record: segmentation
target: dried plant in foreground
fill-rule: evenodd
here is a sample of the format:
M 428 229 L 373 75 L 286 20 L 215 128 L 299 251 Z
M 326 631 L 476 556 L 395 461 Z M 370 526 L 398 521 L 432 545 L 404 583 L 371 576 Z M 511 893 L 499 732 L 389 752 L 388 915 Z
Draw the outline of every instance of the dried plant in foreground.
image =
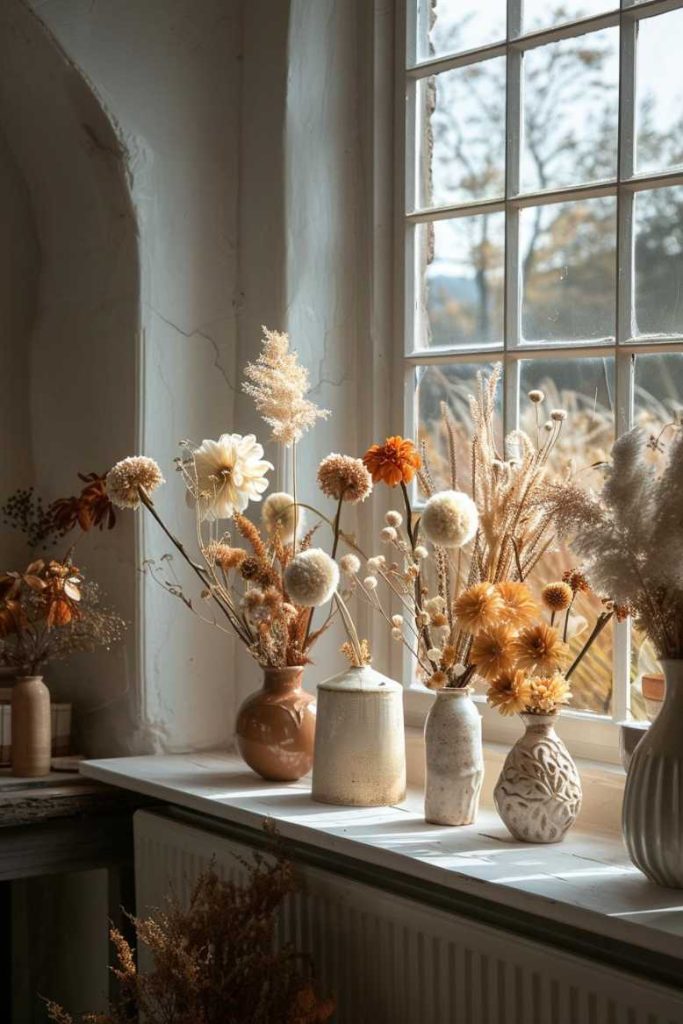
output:
M 117 960 L 112 970 L 119 983 L 120 995 L 105 1014 L 86 1014 L 79 1018 L 82 1024 L 136 1024 L 141 1019 L 147 1024 L 321 1024 L 331 1018 L 335 1004 L 317 993 L 310 959 L 290 946 L 278 949 L 275 943 L 276 915 L 284 899 L 297 890 L 292 865 L 280 855 L 271 861 L 254 854 L 252 862 L 243 862 L 248 877 L 243 884 L 221 879 L 213 865 L 201 874 L 193 890 L 186 910 L 173 896 L 165 909 L 146 919 L 132 918 L 138 943 L 149 951 L 153 964 L 148 972 L 138 973 L 133 949 L 115 928 L 110 933 Z M 76 1019 L 55 1003 L 47 1002 L 48 1018 L 57 1024 L 75 1024 Z

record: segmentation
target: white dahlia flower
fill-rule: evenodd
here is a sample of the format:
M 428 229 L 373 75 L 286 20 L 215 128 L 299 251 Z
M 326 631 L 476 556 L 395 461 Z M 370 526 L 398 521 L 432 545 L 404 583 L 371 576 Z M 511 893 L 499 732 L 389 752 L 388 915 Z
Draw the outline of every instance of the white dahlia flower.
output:
M 294 498 L 286 492 L 276 492 L 270 494 L 264 501 L 261 514 L 263 525 L 267 533 L 272 536 L 279 527 L 280 538 L 285 542 L 290 542 L 294 537 L 295 530 L 300 532 L 304 524 L 304 510 L 299 507 L 297 514 Z
M 287 565 L 284 575 L 285 588 L 294 605 L 306 607 L 317 607 L 329 601 L 338 588 L 340 574 L 337 564 L 326 552 L 318 548 L 311 548 L 296 555 Z
M 202 518 L 206 520 L 226 519 L 231 517 L 237 512 L 243 513 L 250 501 L 259 501 L 268 484 L 265 473 L 274 468 L 270 462 L 263 460 L 264 449 L 256 440 L 255 435 L 222 434 L 217 441 L 205 440 L 193 453 L 197 479 L 198 499 Z
M 435 545 L 445 548 L 460 548 L 475 536 L 478 524 L 478 512 L 475 504 L 469 496 L 463 492 L 447 490 L 433 495 L 426 503 L 420 524 L 424 536 Z

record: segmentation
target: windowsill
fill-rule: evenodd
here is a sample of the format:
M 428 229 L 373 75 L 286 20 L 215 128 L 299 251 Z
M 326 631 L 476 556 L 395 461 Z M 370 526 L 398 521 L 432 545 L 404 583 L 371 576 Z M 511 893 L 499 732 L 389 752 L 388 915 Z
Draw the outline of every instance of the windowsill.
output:
M 80 770 L 90 777 L 146 795 L 200 815 L 259 834 L 265 817 L 274 819 L 281 834 L 303 848 L 319 851 L 333 871 L 335 857 L 357 866 L 358 872 L 372 868 L 381 884 L 393 877 L 461 901 L 478 901 L 483 906 L 497 906 L 511 923 L 528 917 L 577 934 L 596 936 L 640 955 L 647 952 L 651 963 L 683 964 L 683 944 L 678 941 L 683 934 L 683 908 L 680 891 L 662 889 L 648 882 L 628 860 L 620 835 L 595 829 L 573 829 L 561 845 L 537 846 L 513 841 L 485 797 L 477 824 L 457 829 L 426 824 L 423 819 L 421 790 L 413 790 L 402 805 L 385 808 L 349 808 L 316 804 L 311 800 L 309 779 L 290 784 L 267 783 L 252 774 L 235 755 L 221 754 L 182 755 L 134 757 L 85 762 Z

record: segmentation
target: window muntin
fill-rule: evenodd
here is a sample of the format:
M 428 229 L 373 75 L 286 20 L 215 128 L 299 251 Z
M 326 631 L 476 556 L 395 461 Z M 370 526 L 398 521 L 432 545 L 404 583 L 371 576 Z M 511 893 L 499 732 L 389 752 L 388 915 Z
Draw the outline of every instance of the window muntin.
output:
M 439 401 L 448 400 L 466 435 L 469 425 L 466 399 L 477 371 L 502 359 L 501 435 L 519 424 L 531 428 L 522 398 L 531 387 L 540 387 L 578 423 L 574 436 L 567 430 L 563 443 L 583 466 L 606 457 L 614 437 L 636 422 L 651 430 L 683 409 L 683 68 L 676 56 L 676 41 L 683 30 L 683 1 L 647 0 L 619 5 L 602 0 L 549 4 L 535 0 L 471 3 L 460 0 L 407 0 L 405 212 L 405 427 L 437 451 Z M 624 718 L 633 683 L 642 671 L 652 670 L 652 655 L 625 623 L 605 632 L 576 682 L 574 710 Z M 599 472 L 594 470 L 586 478 L 600 487 Z M 632 711 L 641 713 L 636 694 Z

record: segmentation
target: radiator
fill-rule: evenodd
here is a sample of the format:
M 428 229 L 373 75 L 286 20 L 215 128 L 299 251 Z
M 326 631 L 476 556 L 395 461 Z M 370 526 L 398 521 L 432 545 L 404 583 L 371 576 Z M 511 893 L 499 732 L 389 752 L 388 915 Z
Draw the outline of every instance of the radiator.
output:
M 683 997 L 673 990 L 485 925 L 408 900 L 304 864 L 299 868 L 304 888 L 284 905 L 279 922 L 279 940 L 294 942 L 299 950 L 312 953 L 322 991 L 334 995 L 337 1009 L 333 1020 L 340 1024 L 683 1024 Z M 223 876 L 238 879 L 244 872 L 235 855 L 248 856 L 248 849 L 230 839 L 154 812 L 138 811 L 135 816 L 135 843 L 137 910 L 140 915 L 162 905 L 171 887 L 181 900 L 186 898 L 197 874 L 213 860 Z

